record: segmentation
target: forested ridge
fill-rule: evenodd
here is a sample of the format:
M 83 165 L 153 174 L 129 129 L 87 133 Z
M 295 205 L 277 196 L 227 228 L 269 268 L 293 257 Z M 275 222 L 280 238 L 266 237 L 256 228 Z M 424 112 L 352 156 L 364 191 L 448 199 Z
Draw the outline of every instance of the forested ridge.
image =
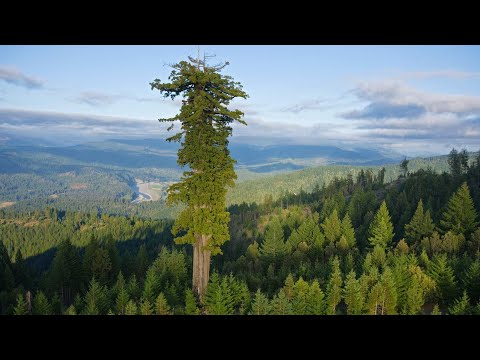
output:
M 107 215 L 94 212 L 63 211 L 49 206 L 40 210 L 10 211 L 0 210 L 0 312 L 7 314 L 250 314 L 480 314 L 480 156 L 453 151 L 448 158 L 448 172 L 437 173 L 429 169 L 411 169 L 395 179 L 387 184 L 385 169 L 374 172 L 360 171 L 354 175 L 334 178 L 329 182 L 278 197 L 264 197 L 261 203 L 245 203 L 228 206 L 231 218 L 229 228 L 231 240 L 220 247 L 223 253 L 212 260 L 212 273 L 203 303 L 199 303 L 191 289 L 192 247 L 174 244 L 171 233 L 172 221 Z

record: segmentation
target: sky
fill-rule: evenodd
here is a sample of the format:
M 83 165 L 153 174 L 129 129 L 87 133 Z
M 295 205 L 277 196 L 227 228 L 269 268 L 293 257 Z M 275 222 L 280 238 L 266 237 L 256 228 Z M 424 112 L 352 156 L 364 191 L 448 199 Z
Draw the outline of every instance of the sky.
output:
M 235 125 L 233 140 L 259 145 L 292 143 L 297 144 L 332 145 L 344 148 L 370 147 L 409 156 L 445 154 L 453 147 L 476 151 L 480 148 L 480 46 L 240 46 L 200 45 L 201 53 L 212 54 L 211 64 L 229 61 L 230 65 L 221 71 L 241 82 L 250 98 L 232 102 L 231 106 L 243 110 L 248 126 Z M 167 124 L 161 124 L 155 119 L 173 116 L 181 104 L 180 100 L 164 99 L 157 90 L 152 91 L 149 83 L 157 78 L 166 82 L 172 69 L 169 65 L 197 54 L 198 45 L 166 46 L 0 46 L 0 140 L 11 135 L 49 138 L 67 144 L 106 138 L 138 137 L 142 138 L 165 137 Z

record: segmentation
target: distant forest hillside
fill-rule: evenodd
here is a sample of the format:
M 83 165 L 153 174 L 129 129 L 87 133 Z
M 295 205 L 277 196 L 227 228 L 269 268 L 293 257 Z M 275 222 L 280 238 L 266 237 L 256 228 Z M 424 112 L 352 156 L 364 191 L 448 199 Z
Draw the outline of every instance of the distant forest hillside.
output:
M 375 176 L 382 168 L 385 168 L 384 182 L 388 183 L 398 178 L 400 174 L 400 162 L 393 164 L 389 164 L 378 166 L 362 166 L 340 165 L 319 166 L 301 170 L 253 180 L 240 182 L 234 189 L 229 192 L 227 199 L 230 204 L 236 204 L 244 202 L 248 203 L 253 202 L 259 203 L 265 200 L 266 197 L 270 195 L 275 199 L 288 193 L 292 194 L 304 191 L 310 192 L 317 186 L 321 187 L 328 184 L 336 178 L 344 178 L 351 177 L 355 180 L 362 170 L 366 172 L 364 176 L 371 177 Z M 409 161 L 408 168 L 409 172 L 414 172 L 420 169 L 431 170 L 437 173 L 447 172 L 449 168 L 447 155 L 435 157 L 425 158 L 416 158 Z M 476 153 L 470 153 L 470 162 L 472 163 Z
M 49 206 L 64 210 L 136 216 L 147 218 L 173 218 L 178 213 L 179 207 L 166 207 L 163 192 L 158 201 L 130 204 L 136 195 L 133 189 L 137 179 L 158 184 L 159 188 L 166 188 L 168 184 L 179 179 L 182 171 L 176 165 L 176 146 L 157 139 L 140 140 L 112 140 L 66 147 L 47 147 L 23 143 L 17 146 L 7 142 L 0 146 L 0 207 L 12 211 L 32 211 Z M 311 191 L 317 186 L 328 184 L 334 179 L 351 176 L 355 179 L 362 170 L 367 171 L 366 176 L 371 176 L 385 166 L 385 182 L 398 178 L 400 160 L 387 157 L 379 152 L 365 149 L 347 150 L 326 146 L 305 146 L 293 145 L 261 147 L 243 144 L 231 144 L 232 153 L 237 159 L 237 186 L 228 192 L 227 204 L 263 202 L 268 195 L 275 199 L 284 194 Z M 448 170 L 447 157 L 442 156 L 425 159 L 412 159 L 409 165 L 410 171 L 430 168 L 439 173 Z M 382 161 L 389 162 L 384 165 L 370 165 Z M 315 164 L 344 164 L 340 165 L 320 165 Z

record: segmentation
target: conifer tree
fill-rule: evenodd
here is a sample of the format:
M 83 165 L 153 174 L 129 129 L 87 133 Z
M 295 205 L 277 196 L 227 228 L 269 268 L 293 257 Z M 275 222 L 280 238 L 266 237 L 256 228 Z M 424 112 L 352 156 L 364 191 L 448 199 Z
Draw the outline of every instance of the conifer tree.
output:
M 359 280 L 357 279 L 354 271 L 350 271 L 345 280 L 345 286 L 343 291 L 343 295 L 347 310 L 347 315 L 361 315 L 364 307 L 365 300 L 365 296 L 361 285 Z
M 185 314 L 188 315 L 199 315 L 200 313 L 195 297 L 191 289 L 186 289 L 185 292 Z
M 260 255 L 268 262 L 273 262 L 281 260 L 287 252 L 287 246 L 284 240 L 284 233 L 280 221 L 275 217 L 272 222 L 267 226 L 265 233 L 265 237 L 264 241 L 260 244 Z
M 341 223 L 341 234 L 344 236 L 349 248 L 354 248 L 356 244 L 355 233 L 349 214 L 347 213 L 344 217 Z
M 32 313 L 35 315 L 51 315 L 52 313 L 52 309 L 50 304 L 47 298 L 43 292 L 39 291 L 35 296 L 33 302 Z
M 273 299 L 271 304 L 272 308 L 272 314 L 277 315 L 290 315 L 294 314 L 291 302 L 288 299 L 283 288 L 281 289 L 280 289 L 278 293 Z
M 286 278 L 284 287 L 283 288 L 285 292 L 285 294 L 288 300 L 290 301 L 293 299 L 294 295 L 294 287 L 295 283 L 292 274 L 288 274 L 287 278 Z
M 98 279 L 99 283 L 103 285 L 107 284 L 110 277 L 110 273 L 112 269 L 112 264 L 109 256 L 109 252 L 105 249 L 100 247 L 95 250 L 93 257 L 92 266 L 92 273 L 95 278 Z
M 335 315 L 337 307 L 341 300 L 342 290 L 342 275 L 341 273 L 339 259 L 335 256 L 332 262 L 332 271 L 327 285 L 326 294 L 326 315 Z
M 124 277 L 122 271 L 119 271 L 117 277 L 117 279 L 113 287 L 114 294 L 118 295 L 121 292 L 119 291 L 126 288 L 126 282 Z
M 158 315 L 168 315 L 171 313 L 171 309 L 163 292 L 161 292 L 156 299 L 155 304 L 155 313 Z
M 104 288 L 98 283 L 93 276 L 90 282 L 88 291 L 85 296 L 85 311 L 86 315 L 98 315 L 103 313 L 105 309 L 106 302 L 107 300 Z
M 456 296 L 457 291 L 456 290 L 457 281 L 456 281 L 453 269 L 448 264 L 447 258 L 445 254 L 441 254 L 434 257 L 430 264 L 429 269 L 429 273 L 432 278 L 437 284 L 436 290 L 437 298 L 442 306 L 449 305 Z
M 325 238 L 328 243 L 333 243 L 340 239 L 342 233 L 342 229 L 341 222 L 338 216 L 337 210 L 335 208 L 332 213 L 326 218 L 321 225 L 324 233 Z
M 210 256 L 221 253 L 220 245 L 229 240 L 228 226 L 230 217 L 225 207 L 226 186 L 233 187 L 236 176 L 233 165 L 235 161 L 230 155 L 228 147 L 228 138 L 232 133 L 231 123 L 247 124 L 242 120 L 243 113 L 238 110 L 229 110 L 227 107 L 234 98 L 247 98 L 247 94 L 243 91 L 240 83 L 234 81 L 231 77 L 222 75 L 218 72 L 225 66 L 207 66 L 204 60 L 188 58 L 191 61 L 182 61 L 172 66 L 173 70 L 169 78 L 170 83 L 162 83 L 158 78 L 150 83 L 151 87 L 160 91 L 164 97 L 169 97 L 173 100 L 176 96 L 183 96 L 184 100 L 179 114 L 169 119 L 158 119 L 162 122 L 173 122 L 168 130 L 172 129 L 176 120 L 180 122 L 181 130 L 166 140 L 182 142 L 178 154 L 178 163 L 181 167 L 188 166 L 189 170 L 184 172 L 180 182 L 171 185 L 168 191 L 168 203 L 184 203 L 186 207 L 177 218 L 172 231 L 174 235 L 183 234 L 176 238 L 176 242 L 193 244 L 194 249 L 193 264 L 193 288 L 202 300 L 209 280 Z
M 126 311 L 126 307 L 130 299 L 126 288 L 125 287 L 120 289 L 116 298 L 116 306 L 115 304 L 117 314 L 122 315 L 124 315 Z
M 145 277 L 149 262 L 147 249 L 145 244 L 142 244 L 139 248 L 136 258 L 136 274 L 138 279 L 142 279 Z
M 405 224 L 405 236 L 409 244 L 414 244 L 423 238 L 430 236 L 433 232 L 435 226 L 430 216 L 430 211 L 428 210 L 424 212 L 422 199 L 420 199 L 418 203 L 416 211 L 409 224 Z
M 473 262 L 471 263 L 469 267 L 465 272 L 464 281 L 466 290 L 467 290 L 469 297 L 472 301 L 472 303 L 476 303 L 480 301 L 480 261 L 478 258 Z
M 214 272 L 211 277 L 206 293 L 204 297 L 205 306 L 207 314 L 214 315 L 230 315 L 234 313 L 234 301 L 226 279 L 220 279 L 218 273 Z
M 125 315 L 137 315 L 137 307 L 136 303 L 132 300 L 130 300 L 127 304 L 125 310 Z
M 467 315 L 469 314 L 470 306 L 470 300 L 468 296 L 467 291 L 465 290 L 462 297 L 458 299 L 455 300 L 451 307 L 448 308 L 448 310 L 449 314 L 454 315 Z
M 25 301 L 25 296 L 20 291 L 17 296 L 16 304 L 13 311 L 14 315 L 28 315 L 29 313 L 26 300 Z
M 133 274 L 130 279 L 127 285 L 127 290 L 130 297 L 131 298 L 134 300 L 138 300 L 140 296 L 141 290 L 139 285 L 135 274 Z
M 365 309 L 369 315 L 376 315 L 380 314 L 382 310 L 382 306 L 381 306 L 384 301 L 384 290 L 381 282 L 377 282 L 371 289 L 367 297 L 365 304 Z
M 466 182 L 464 182 L 457 191 L 450 199 L 447 206 L 447 210 L 443 214 L 440 224 L 443 230 L 446 232 L 450 230 L 458 235 L 462 234 L 468 237 L 476 228 L 478 226 L 477 215 L 469 189 Z
M 314 280 L 310 286 L 307 296 L 306 301 L 306 314 L 315 315 L 321 315 L 325 314 L 325 303 L 324 294 L 320 287 L 320 286 L 317 280 Z
M 439 308 L 438 304 L 435 304 L 432 311 L 431 315 L 442 315 L 442 314 Z
M 394 235 L 393 230 L 393 226 L 391 220 L 385 201 L 383 201 L 372 222 L 369 229 L 369 239 L 370 243 L 373 247 L 377 245 L 384 249 L 389 246 Z
M 153 313 L 152 305 L 148 299 L 144 299 L 140 305 L 140 315 L 152 315 Z
M 392 315 L 397 314 L 396 308 L 397 304 L 397 294 L 394 277 L 390 268 L 387 267 L 384 271 L 381 277 L 381 281 L 384 293 L 383 298 L 382 306 L 382 310 L 381 314 Z
M 66 310 L 64 314 L 65 315 L 77 315 L 77 312 L 75 307 L 73 304 L 69 306 Z
M 406 299 L 404 308 L 402 313 L 408 315 L 414 315 L 419 314 L 424 304 L 423 288 L 420 285 L 415 277 L 413 276 L 408 288 L 406 290 Z
M 155 270 L 152 266 L 147 272 L 147 274 L 144 283 L 144 288 L 142 298 L 149 301 L 150 303 L 154 303 L 158 293 L 160 284 Z
M 260 289 L 258 289 L 253 299 L 252 306 L 250 313 L 250 315 L 267 315 L 271 313 L 271 305 L 268 298 L 262 293 Z
M 50 275 L 50 286 L 51 290 L 60 292 L 64 303 L 69 303 L 73 297 L 75 292 L 79 290 L 82 282 L 82 269 L 80 257 L 74 247 L 69 240 L 67 240 L 62 242 L 59 246 L 52 263 Z M 84 257 L 88 257 L 86 253 Z
M 306 283 L 301 276 L 295 284 L 294 289 L 294 296 L 292 302 L 293 311 L 295 315 L 305 315 L 307 312 L 307 298 L 309 290 L 309 286 L 307 282 Z

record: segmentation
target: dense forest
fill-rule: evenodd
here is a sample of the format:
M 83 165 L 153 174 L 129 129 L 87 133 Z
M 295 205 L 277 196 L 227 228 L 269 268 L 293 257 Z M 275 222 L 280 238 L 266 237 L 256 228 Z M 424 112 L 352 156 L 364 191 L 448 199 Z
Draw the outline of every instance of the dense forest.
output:
M 388 167 L 331 177 L 329 181 L 313 180 L 311 185 L 299 184 L 300 191 L 278 192 L 271 196 L 262 195 L 259 200 L 233 204 L 228 207 L 231 217 L 229 228 L 231 240 L 222 246 L 222 254 L 212 259 L 212 274 L 203 302 L 199 302 L 191 289 L 192 247 L 174 244 L 171 232 L 173 221 L 109 215 L 94 211 L 60 209 L 51 205 L 37 210 L 0 211 L 0 313 L 5 314 L 123 314 L 127 315 L 210 314 L 480 314 L 480 156 L 453 150 L 444 162 L 449 167 L 441 172 L 413 166 L 405 161 L 401 175 L 389 173 Z

